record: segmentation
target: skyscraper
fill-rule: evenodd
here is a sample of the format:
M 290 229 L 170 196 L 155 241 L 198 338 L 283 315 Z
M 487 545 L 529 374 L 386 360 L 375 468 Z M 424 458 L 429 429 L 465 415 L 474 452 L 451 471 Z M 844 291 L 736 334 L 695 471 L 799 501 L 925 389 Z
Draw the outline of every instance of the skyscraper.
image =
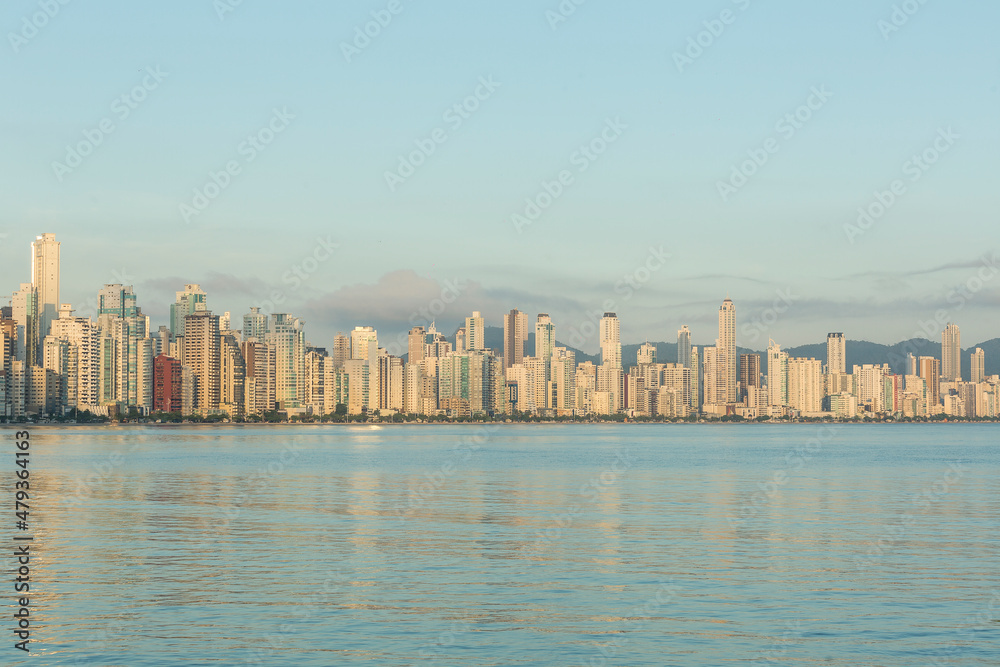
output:
M 788 353 L 780 351 L 780 346 L 771 339 L 767 350 L 768 358 L 768 365 L 767 369 L 768 377 L 768 401 L 770 406 L 779 407 L 788 405 Z
M 514 308 L 504 318 L 504 367 L 509 369 L 512 365 L 522 363 L 524 356 L 524 349 L 527 338 L 527 315 Z
M 427 335 L 425 327 L 421 326 L 415 326 L 408 332 L 408 351 L 407 364 L 416 364 L 425 358 L 425 348 Z
M 829 333 L 827 340 L 827 374 L 842 374 L 846 373 L 846 341 L 843 333 Z
M 688 326 L 684 324 L 678 332 L 677 337 L 677 363 L 686 368 L 692 368 L 691 349 L 691 332 Z
M 538 358 L 544 369 L 544 380 L 538 379 L 538 386 L 542 387 L 545 394 L 544 398 L 536 395 L 536 402 L 539 409 L 552 407 L 551 402 L 551 395 L 547 390 L 548 384 L 551 380 L 551 361 L 555 346 L 555 328 L 549 315 L 541 312 L 536 319 L 535 344 L 535 357 Z
M 466 349 L 470 351 L 481 351 L 485 349 L 485 331 L 484 320 L 479 311 L 474 311 L 471 316 L 466 318 L 465 322 L 466 336 Z
M 985 352 L 981 348 L 977 348 L 971 355 L 971 369 L 970 382 L 975 383 L 983 382 L 985 377 Z
M 220 343 L 219 318 L 205 309 L 186 316 L 184 326 L 185 333 L 181 363 L 190 368 L 195 381 L 193 410 L 201 414 L 218 411 L 220 402 Z
M 748 391 L 750 387 L 760 388 L 760 355 L 756 354 L 740 354 L 740 402 L 746 402 L 748 395 Z
M 620 330 L 620 323 L 615 312 L 605 312 L 600 322 L 599 329 L 601 351 L 602 353 L 601 364 L 612 368 L 622 368 Z
M 955 382 L 961 380 L 961 367 L 960 363 L 961 341 L 959 327 L 955 324 L 949 323 L 942 332 L 941 375 L 941 380 L 947 382 Z
M 926 356 L 922 356 L 918 358 L 918 374 L 924 380 L 927 391 L 927 405 L 928 413 L 932 415 L 938 413 L 937 407 L 940 403 L 941 364 L 938 359 Z
M 305 366 L 306 343 L 303 321 L 284 313 L 275 313 L 272 318 L 272 326 L 265 341 L 273 348 L 275 357 L 275 397 L 280 409 L 303 407 L 305 400 L 306 390 L 305 381 L 306 377 Z
M 718 381 L 718 397 L 717 402 L 721 404 L 731 404 L 737 401 L 737 363 L 735 337 L 735 306 L 728 296 L 719 308 L 719 336 L 717 344 L 718 352 L 718 359 L 717 364 L 719 376 Z
M 37 237 L 32 244 L 32 285 L 34 286 L 38 301 L 39 325 L 37 333 L 39 344 L 44 337 L 49 334 L 51 322 L 58 318 L 60 278 L 60 242 L 56 241 L 54 234 L 46 233 Z M 41 363 L 41 359 L 32 359 L 31 363 Z
M 175 337 L 185 335 L 186 317 L 199 311 L 207 311 L 207 295 L 198 284 L 186 284 L 183 291 L 176 292 L 176 302 L 170 306 L 171 330 Z
M 374 343 L 377 350 L 377 332 L 373 327 L 367 326 L 356 326 L 351 333 L 351 359 L 369 360 L 369 345 Z
M 39 317 L 37 295 L 34 285 L 30 283 L 22 283 L 19 290 L 13 294 L 11 300 L 12 318 L 16 323 L 16 347 L 14 353 L 14 359 L 22 362 L 27 366 L 35 364 L 37 359 L 40 338 L 38 333 L 39 329 Z
M 250 313 L 244 315 L 243 320 L 242 341 L 247 341 L 251 339 L 258 341 L 264 341 L 267 331 L 268 315 L 261 312 L 260 307 L 250 307 Z

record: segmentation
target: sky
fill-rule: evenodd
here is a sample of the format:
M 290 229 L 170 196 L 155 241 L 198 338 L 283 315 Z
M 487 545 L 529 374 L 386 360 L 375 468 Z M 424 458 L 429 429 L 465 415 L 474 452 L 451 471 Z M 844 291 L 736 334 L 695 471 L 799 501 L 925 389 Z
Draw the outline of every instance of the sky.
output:
M 736 303 L 738 344 L 762 350 L 772 338 L 786 347 L 823 341 L 829 331 L 887 344 L 919 335 L 939 340 L 940 320 L 959 323 L 964 345 L 1000 337 L 997 157 L 1000 152 L 1000 4 L 983 0 L 811 2 L 724 0 L 700 3 L 589 0 L 502 2 L 183 0 L 165 3 L 6 0 L 0 7 L 0 275 L 7 294 L 30 279 L 30 241 L 47 231 L 62 241 L 62 300 L 87 315 L 103 283 L 131 283 L 154 327 L 167 323 L 168 305 L 187 282 L 208 291 L 209 309 L 239 317 L 253 305 L 302 317 L 311 343 L 329 347 L 336 332 L 372 324 L 386 345 L 411 326 L 433 320 L 449 334 L 475 309 L 494 327 L 510 308 L 551 314 L 560 340 L 592 353 L 599 349 L 594 323 L 606 309 L 618 312 L 624 342 L 673 341 L 680 325 L 690 325 L 696 345 L 713 343 L 719 306 L 727 295 Z

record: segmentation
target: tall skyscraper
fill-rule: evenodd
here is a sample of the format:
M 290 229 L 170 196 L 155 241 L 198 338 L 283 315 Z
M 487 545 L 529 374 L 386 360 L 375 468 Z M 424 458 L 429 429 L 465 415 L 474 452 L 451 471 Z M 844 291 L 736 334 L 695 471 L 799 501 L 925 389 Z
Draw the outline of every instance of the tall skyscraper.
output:
M 260 307 L 250 307 L 250 313 L 244 315 L 243 319 L 242 340 L 243 342 L 253 339 L 257 341 L 264 341 L 267 331 L 268 319 L 268 315 L 261 312 Z
M 44 337 L 48 335 L 52 321 L 58 318 L 60 281 L 60 242 L 56 241 L 54 234 L 46 233 L 37 237 L 32 244 L 32 281 L 38 300 L 39 326 L 37 333 L 39 344 Z M 41 363 L 41 359 L 33 359 L 31 363 Z
M 183 291 L 176 292 L 176 298 L 175 303 L 170 305 L 171 330 L 174 336 L 184 336 L 185 332 L 186 317 L 199 311 L 207 311 L 207 295 L 198 284 L 186 284 Z
M 514 308 L 504 318 L 504 367 L 509 369 L 512 365 L 522 363 L 524 356 L 524 348 L 528 335 L 526 314 Z
M 16 347 L 14 351 L 14 359 L 23 362 L 26 367 L 35 364 L 39 353 L 39 316 L 37 295 L 34 285 L 30 283 L 22 283 L 19 290 L 11 296 L 12 318 L 16 323 Z
M 938 413 L 937 407 L 940 403 L 941 364 L 938 359 L 926 356 L 922 356 L 918 358 L 918 374 L 924 380 L 927 390 L 927 399 L 928 413 L 932 415 Z
M 942 332 L 941 375 L 941 380 L 947 382 L 955 382 L 961 380 L 961 367 L 960 362 L 961 344 L 961 340 L 959 328 L 956 324 L 949 323 Z
M 748 395 L 748 391 L 750 387 L 760 388 L 760 355 L 756 354 L 740 354 L 740 393 L 739 397 L 741 402 L 746 402 Z
M 340 332 L 334 337 L 333 354 L 333 366 L 336 368 L 343 368 L 345 363 L 352 358 L 351 349 L 351 338 Z
M 303 321 L 284 313 L 277 313 L 272 316 L 271 328 L 265 341 L 274 349 L 275 359 L 275 396 L 280 409 L 303 407 L 305 400 L 306 389 L 305 384 L 306 375 L 305 366 L 306 341 Z
M 408 332 L 408 351 L 407 364 L 416 364 L 425 358 L 425 348 L 427 335 L 425 327 L 421 326 L 415 326 Z
M 846 341 L 843 333 L 829 333 L 827 340 L 827 374 L 842 374 L 846 373 Z
M 769 405 L 779 407 L 788 405 L 788 353 L 780 351 L 780 346 L 771 339 L 767 350 L 768 358 L 768 380 L 767 384 Z
M 538 386 L 543 387 L 544 399 L 536 395 L 537 408 L 551 408 L 551 396 L 547 390 L 548 384 L 551 380 L 551 362 L 555 347 L 555 328 L 548 314 L 540 313 L 536 319 L 535 340 L 535 358 L 539 358 L 544 370 L 544 378 L 538 380 Z
M 977 348 L 971 355 L 971 371 L 970 382 L 975 383 L 980 383 L 984 381 L 985 375 L 985 352 L 981 348 Z
M 194 381 L 194 402 L 192 409 L 201 414 L 218 411 L 220 402 L 220 343 L 219 318 L 207 310 L 200 310 L 185 317 L 182 365 L 190 368 Z
M 684 324 L 678 332 L 677 337 L 677 363 L 686 368 L 692 368 L 691 349 L 691 332 L 688 326 Z
M 481 351 L 485 350 L 485 331 L 484 320 L 479 311 L 474 311 L 471 316 L 466 318 L 465 322 L 466 338 L 466 349 L 470 351 Z
M 605 312 L 600 322 L 599 327 L 600 343 L 602 355 L 601 360 L 602 365 L 612 368 L 622 368 L 620 330 L 620 323 L 615 312 Z
M 356 326 L 351 333 L 351 359 L 369 360 L 369 349 L 371 344 L 374 343 L 377 350 L 377 332 L 373 327 L 367 326 Z
M 718 383 L 718 404 L 731 404 L 737 402 L 737 362 L 735 336 L 735 307 L 732 301 L 727 296 L 719 310 L 719 336 L 717 344 L 718 352 L 718 359 L 717 363 L 719 376 Z

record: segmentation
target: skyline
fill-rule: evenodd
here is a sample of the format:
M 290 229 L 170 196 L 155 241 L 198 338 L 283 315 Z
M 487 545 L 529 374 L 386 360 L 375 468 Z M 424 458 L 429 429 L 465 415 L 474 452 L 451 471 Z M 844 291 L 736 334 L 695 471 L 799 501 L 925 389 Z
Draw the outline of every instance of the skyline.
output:
M 732 293 L 748 323 L 790 289 L 798 298 L 780 322 L 789 344 L 802 344 L 832 330 L 863 331 L 876 343 L 905 340 L 979 270 L 981 254 L 996 252 L 990 214 L 1000 201 L 989 177 L 1000 140 L 998 74 L 990 29 L 1000 8 L 984 2 L 964 2 L 956 12 L 928 3 L 891 31 L 893 3 L 844 2 L 833 8 L 738 1 L 711 7 L 667 7 L 647 1 L 625 8 L 586 2 L 563 22 L 548 15 L 559 3 L 516 3 L 470 11 L 457 1 L 425 6 L 408 3 L 349 62 L 341 47 L 389 4 L 272 7 L 245 3 L 220 12 L 210 2 L 195 8 L 142 8 L 115 1 L 94 8 L 70 2 L 27 39 L 37 2 L 7 2 L 0 13 L 8 45 L 2 52 L 9 93 L 1 103 L 8 149 L 0 158 L 1 262 L 22 266 L 20 229 L 47 230 L 78 250 L 64 257 L 66 301 L 81 303 L 105 282 L 134 284 L 152 316 L 161 319 L 178 284 L 198 283 L 226 304 L 252 302 L 277 289 L 323 340 L 350 322 L 367 320 L 388 333 L 405 331 L 410 315 L 458 280 L 468 287 L 441 318 L 455 324 L 474 309 L 496 321 L 515 302 L 526 312 L 549 312 L 557 322 L 580 322 L 614 298 L 627 341 L 688 325 L 708 330 L 720 294 Z M 958 312 L 971 339 L 992 339 L 1000 293 L 993 280 Z M 650 248 L 670 256 L 628 300 L 615 288 L 650 260 Z M 68 173 L 55 169 L 73 147 L 100 130 L 100 143 Z M 321 247 L 317 239 L 338 247 L 297 287 L 294 272 Z M 214 184 L 227 184 L 187 223 L 179 209 Z M 401 161 L 423 162 L 392 190 L 385 173 L 400 170 Z M 527 226 L 514 224 L 536 202 L 562 190 Z M 699 39 L 708 46 L 680 68 L 675 57 Z M 719 182 L 741 183 L 732 170 L 755 173 L 722 200 Z M 85 49 L 96 36 L 114 33 L 114 50 Z M 879 213 L 867 229 L 858 227 L 859 209 Z
M 356 326 L 371 327 L 380 332 L 381 339 L 390 355 L 401 356 L 405 355 L 407 335 L 413 326 L 443 325 L 438 329 L 451 337 L 468 321 L 468 313 L 473 312 L 479 318 L 482 311 L 474 308 L 459 316 L 453 327 L 443 323 L 451 322 L 450 311 L 454 310 L 464 292 L 460 283 L 451 283 L 427 306 L 416 308 L 411 314 L 405 331 L 396 332 L 384 329 L 371 319 L 347 322 L 328 338 L 317 338 L 307 319 L 293 309 L 283 307 L 288 303 L 283 294 L 280 301 L 275 293 L 270 294 L 275 300 L 265 299 L 263 308 L 259 303 L 238 307 L 227 304 L 217 307 L 218 299 L 200 283 L 183 283 L 171 292 L 174 298 L 165 308 L 166 316 L 154 315 L 148 307 L 141 289 L 126 280 L 129 276 L 126 272 L 112 272 L 120 282 L 104 283 L 80 303 L 68 300 L 60 290 L 60 283 L 67 283 L 61 277 L 62 239 L 51 233 L 39 233 L 31 243 L 31 273 L 25 281 L 10 283 L 21 285 L 32 282 L 37 272 L 43 286 L 39 291 L 38 305 L 43 315 L 41 329 L 58 317 L 57 312 L 65 304 L 71 305 L 75 317 L 89 317 L 96 322 L 100 307 L 98 300 L 103 289 L 114 286 L 133 288 L 138 305 L 150 321 L 150 334 L 163 324 L 172 331 L 183 330 L 183 318 L 175 319 L 174 308 L 179 306 L 182 292 L 186 295 L 191 287 L 200 292 L 199 303 L 218 316 L 229 313 L 235 325 L 253 307 L 268 315 L 285 313 L 302 322 L 307 332 L 307 340 L 317 347 L 332 348 L 335 334 L 349 334 Z M 779 340 L 779 344 L 786 349 L 822 342 L 819 338 L 801 343 L 788 344 L 781 338 L 780 329 L 784 315 L 794 307 L 797 299 L 790 299 L 788 294 L 778 296 L 771 306 L 749 322 L 741 321 L 740 315 L 731 312 L 724 318 L 725 309 L 719 309 L 716 317 L 710 318 L 718 325 L 716 331 L 733 332 L 735 338 L 723 344 L 730 363 L 735 364 L 737 347 L 762 352 L 766 350 L 770 339 Z M 562 324 L 552 318 L 557 342 L 590 355 L 609 349 L 603 341 L 613 339 L 618 346 L 654 342 L 669 343 L 684 332 L 690 345 L 707 345 L 710 341 L 711 329 L 705 334 L 691 329 L 689 324 L 679 324 L 673 335 L 667 335 L 659 339 L 649 335 L 630 340 L 621 335 L 622 320 L 616 320 L 614 333 L 605 333 L 602 312 L 595 310 L 574 325 Z M 933 342 L 954 324 L 950 316 L 964 306 L 953 304 L 953 310 L 939 310 L 918 321 L 918 327 L 911 336 L 888 344 L 892 345 L 914 339 L 923 339 Z M 494 318 L 488 313 L 482 316 L 485 329 L 505 329 L 507 313 Z M 983 284 L 1000 273 L 1000 261 L 984 257 L 984 264 L 992 273 Z M 40 263 L 36 249 L 50 247 L 48 264 Z M 981 343 L 1000 338 L 1000 334 L 977 339 Z M 862 331 L 853 341 L 876 342 L 864 337 Z M 733 303 L 727 294 L 723 303 L 733 307 Z M 727 373 L 735 379 L 736 370 L 734 365 Z M 46 276 L 55 289 L 44 287 Z M 616 302 L 609 300 L 604 304 L 612 309 Z M 438 319 L 439 308 L 446 309 L 440 313 L 449 316 Z M 529 312 L 514 306 L 524 317 Z M 539 312 L 539 316 L 551 317 L 548 312 Z M 620 368 L 626 360 L 619 358 L 617 363 Z M 50 294 L 47 300 L 40 295 L 46 291 Z M 457 298 L 448 304 L 450 294 Z M 11 296 L 5 300 L 11 306 Z

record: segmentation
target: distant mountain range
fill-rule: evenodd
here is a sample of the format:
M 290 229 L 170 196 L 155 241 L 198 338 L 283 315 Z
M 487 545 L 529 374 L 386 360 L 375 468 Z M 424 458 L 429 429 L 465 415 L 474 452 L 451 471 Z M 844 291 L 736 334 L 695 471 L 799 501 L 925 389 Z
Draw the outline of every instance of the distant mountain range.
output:
M 895 373 L 904 373 L 906 354 L 911 351 L 915 356 L 928 356 L 941 359 L 941 343 L 924 339 L 916 338 L 891 345 L 886 345 L 864 341 L 846 340 L 846 363 L 848 372 L 856 365 L 889 363 Z M 968 379 L 971 374 L 970 354 L 978 347 L 985 351 L 985 374 L 990 375 L 1000 374 L 1000 337 L 973 346 L 964 350 L 961 355 L 962 377 Z M 826 342 L 783 349 L 793 357 L 815 358 L 825 364 L 827 360 Z M 503 327 L 487 326 L 485 334 L 485 345 L 503 355 Z M 676 342 L 654 342 L 657 349 L 657 361 L 663 363 L 677 363 Z M 637 352 L 642 344 L 627 344 L 622 346 L 623 365 L 626 369 L 636 363 Z M 575 353 L 577 362 L 590 361 L 596 365 L 601 363 L 600 354 L 591 355 L 557 340 L 558 346 L 567 348 Z M 761 370 L 766 373 L 766 350 L 754 350 L 738 346 L 738 353 L 755 353 L 761 355 Z M 530 333 L 525 348 L 527 356 L 533 353 L 534 347 L 534 333 Z M 704 345 L 695 345 L 701 349 Z

